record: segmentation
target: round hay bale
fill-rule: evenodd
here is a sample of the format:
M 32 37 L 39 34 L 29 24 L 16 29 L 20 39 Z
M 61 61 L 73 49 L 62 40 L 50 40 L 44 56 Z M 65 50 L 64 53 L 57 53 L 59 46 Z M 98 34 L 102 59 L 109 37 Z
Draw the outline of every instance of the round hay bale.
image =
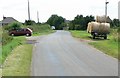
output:
M 110 24 L 108 23 L 101 23 L 100 26 L 99 31 L 100 33 L 104 33 L 108 34 L 110 31 Z
M 98 32 L 100 24 L 101 23 L 95 22 L 90 22 L 89 24 L 88 22 L 87 32 L 91 33 L 94 32 Z
M 112 22 L 111 21 L 111 20 L 108 15 L 106 18 L 105 15 L 103 16 L 96 16 L 96 22 L 103 23 L 105 23 L 105 21 L 108 23 Z

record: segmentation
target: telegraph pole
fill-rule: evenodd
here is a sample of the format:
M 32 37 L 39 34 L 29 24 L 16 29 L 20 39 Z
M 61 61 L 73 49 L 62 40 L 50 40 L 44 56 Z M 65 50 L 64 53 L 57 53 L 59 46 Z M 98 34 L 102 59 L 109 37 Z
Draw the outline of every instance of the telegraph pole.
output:
M 107 21 L 107 4 L 110 3 L 106 0 L 105 5 L 105 24 Z
M 120 0 L 118 3 L 118 18 L 120 22 Z
M 39 12 L 37 10 L 37 20 L 39 24 Z
M 29 0 L 28 1 L 28 20 L 32 20 L 30 18 L 30 9 Z

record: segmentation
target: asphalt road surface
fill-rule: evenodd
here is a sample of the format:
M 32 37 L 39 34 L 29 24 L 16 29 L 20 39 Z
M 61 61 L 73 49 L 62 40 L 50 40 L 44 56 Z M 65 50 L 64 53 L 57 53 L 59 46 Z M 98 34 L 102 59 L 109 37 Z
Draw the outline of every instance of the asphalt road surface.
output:
M 108 56 L 96 49 L 92 47 L 87 44 L 80 41 L 72 37 L 70 33 L 67 31 L 58 31 L 52 34 L 36 38 L 37 42 L 34 47 L 32 62 L 31 75 L 34 76 L 118 76 L 118 63 L 117 59 L 111 58 L 113 57 Z

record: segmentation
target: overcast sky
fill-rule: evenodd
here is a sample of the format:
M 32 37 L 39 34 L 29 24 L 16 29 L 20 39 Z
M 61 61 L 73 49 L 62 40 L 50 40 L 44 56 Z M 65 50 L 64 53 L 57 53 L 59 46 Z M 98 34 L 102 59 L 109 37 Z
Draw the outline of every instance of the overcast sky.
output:
M 49 17 L 53 14 L 56 14 L 65 18 L 68 20 L 73 20 L 75 16 L 79 14 L 79 15 L 81 14 L 85 16 L 88 15 L 94 15 L 92 16 L 100 15 L 104 15 L 105 13 L 105 0 L 28 0 L 30 1 L 30 5 L 31 19 L 37 21 L 37 11 L 39 11 L 39 18 L 40 22 L 46 22 Z M 27 4 L 27 0 L 1 0 L 0 3 L 0 20 L 2 20 L 3 15 L 7 17 L 12 17 L 21 22 L 23 22 L 26 20 L 24 19 L 28 19 Z M 114 18 L 118 18 L 118 1 L 120 0 L 107 0 L 109 1 L 108 8 L 108 14 L 112 19 Z

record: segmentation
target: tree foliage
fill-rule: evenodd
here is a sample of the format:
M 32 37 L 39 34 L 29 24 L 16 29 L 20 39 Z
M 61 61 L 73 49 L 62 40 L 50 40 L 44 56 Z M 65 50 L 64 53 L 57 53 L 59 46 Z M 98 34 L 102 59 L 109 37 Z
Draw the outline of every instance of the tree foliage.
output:
M 111 27 L 120 27 L 120 20 L 118 19 L 113 19 L 111 23 Z
M 64 23 L 65 19 L 62 17 L 57 15 L 53 15 L 47 20 L 47 24 L 49 24 L 51 26 L 55 26 L 55 29 L 59 30 L 62 29 L 61 24 Z
M 87 24 L 92 21 L 94 21 L 94 17 L 92 15 L 84 17 L 82 16 L 84 15 L 78 15 L 74 18 L 75 19 L 71 21 L 69 25 L 69 29 L 72 30 L 86 30 L 87 28 Z
M 32 25 L 36 24 L 35 21 L 31 20 L 25 20 L 25 23 L 23 24 L 28 25 Z

